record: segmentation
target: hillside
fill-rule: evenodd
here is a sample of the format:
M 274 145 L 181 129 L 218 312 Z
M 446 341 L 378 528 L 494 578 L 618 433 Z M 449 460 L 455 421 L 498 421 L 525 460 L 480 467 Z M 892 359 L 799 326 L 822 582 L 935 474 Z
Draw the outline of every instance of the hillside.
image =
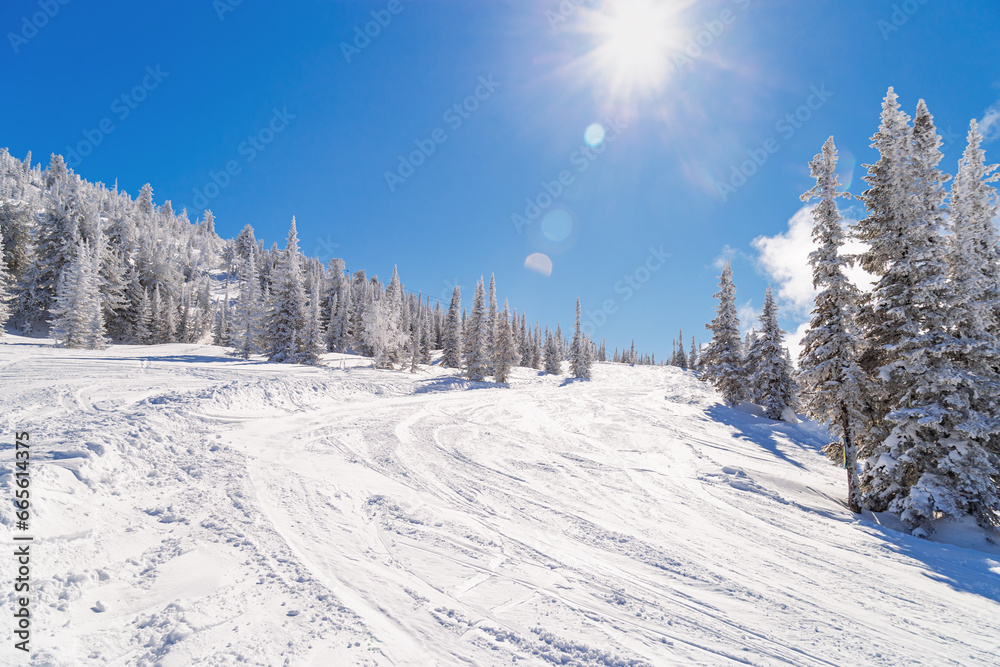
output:
M 462 381 L 436 367 L 416 374 L 371 370 L 367 359 L 328 353 L 323 368 L 237 361 L 216 347 L 187 344 L 116 346 L 104 351 L 65 350 L 38 339 L 7 336 L 0 340 L 0 408 L 5 420 L 0 493 L 12 497 L 12 432 L 30 431 L 33 450 L 33 665 L 165 665 L 548 665 L 792 664 L 797 665 L 996 664 L 1000 653 L 1000 550 L 971 532 L 940 530 L 942 538 L 967 539 L 967 547 L 917 540 L 868 513 L 857 519 L 843 506 L 843 474 L 818 452 L 826 436 L 816 425 L 774 422 L 722 406 L 710 388 L 679 368 L 595 364 L 593 382 L 574 382 L 516 367 L 510 389 Z M 15 664 L 10 623 L 4 623 L 3 664 Z M 5 500 L 0 518 L 10 536 L 14 512 Z M 2 558 L 0 579 L 12 581 L 14 560 Z M 6 604 L 13 608 L 14 592 L 5 584 Z

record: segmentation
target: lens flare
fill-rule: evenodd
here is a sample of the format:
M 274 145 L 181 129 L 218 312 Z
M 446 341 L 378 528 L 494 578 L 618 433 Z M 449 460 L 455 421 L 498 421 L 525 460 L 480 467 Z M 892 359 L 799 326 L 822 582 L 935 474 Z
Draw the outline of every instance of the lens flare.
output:
M 584 139 L 587 144 L 595 148 L 601 145 L 605 138 L 605 130 L 602 124 L 598 123 L 593 123 L 587 127 L 584 133 Z
M 541 225 L 542 236 L 549 241 L 556 243 L 560 243 L 566 240 L 571 234 L 573 230 L 573 219 L 569 212 L 561 208 L 557 208 L 548 212 L 543 219 Z
M 682 48 L 685 34 L 679 15 L 687 3 L 682 0 L 606 0 L 599 9 L 588 12 L 588 32 L 597 37 L 598 45 L 591 55 L 592 66 L 609 84 L 615 96 L 628 96 L 635 92 L 648 93 L 660 89 L 668 80 L 672 67 L 671 57 Z
M 545 254 L 536 252 L 528 256 L 525 261 L 524 266 L 528 269 L 547 277 L 551 275 L 553 267 L 551 259 Z

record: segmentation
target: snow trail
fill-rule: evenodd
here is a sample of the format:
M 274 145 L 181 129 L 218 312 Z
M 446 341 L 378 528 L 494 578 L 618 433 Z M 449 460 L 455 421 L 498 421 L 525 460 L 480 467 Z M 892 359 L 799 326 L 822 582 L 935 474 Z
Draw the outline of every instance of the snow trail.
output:
M 367 369 L 363 360 L 328 354 L 330 369 L 235 361 L 218 348 L 192 345 L 118 346 L 99 352 L 69 351 L 13 335 L 0 344 L 0 403 L 8 429 L 29 430 L 40 445 L 35 463 L 37 565 L 36 664 L 499 665 L 515 662 L 593 666 L 691 664 L 803 665 L 997 664 L 1000 629 L 1000 553 L 922 541 L 878 524 L 871 515 L 856 519 L 843 505 L 842 473 L 818 453 L 824 436 L 813 423 L 783 424 L 722 407 L 706 386 L 680 369 L 594 364 L 593 381 L 570 383 L 523 368 L 513 369 L 509 390 L 458 379 L 436 366 L 415 375 Z M 0 493 L 10 493 L 12 456 L 0 459 Z M 5 504 L 0 519 L 9 530 L 13 513 Z

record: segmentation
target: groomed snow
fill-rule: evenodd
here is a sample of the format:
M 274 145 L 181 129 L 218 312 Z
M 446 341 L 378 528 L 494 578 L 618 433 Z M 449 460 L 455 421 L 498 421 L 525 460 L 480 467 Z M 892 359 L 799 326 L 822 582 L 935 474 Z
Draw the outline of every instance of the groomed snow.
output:
M 34 516 L 32 665 L 599 665 L 997 665 L 1000 657 L 1000 550 L 967 526 L 942 526 L 939 534 L 963 547 L 909 537 L 884 517 L 854 518 L 843 504 L 844 475 L 818 452 L 825 436 L 814 424 L 770 422 L 748 410 L 725 409 L 707 386 L 680 369 L 596 364 L 589 384 L 515 368 L 510 389 L 465 382 L 437 367 L 415 374 L 367 369 L 368 360 L 327 354 L 324 368 L 282 366 L 227 357 L 221 348 L 195 345 L 119 346 L 96 352 L 57 349 L 50 342 L 7 335 L 0 342 L 0 410 L 5 426 L 0 462 L 1 520 L 11 545 L 13 431 L 31 431 Z M 0 664 L 27 663 L 12 647 L 12 619 L 5 615 Z M 13 557 L 0 558 L 5 609 L 13 609 Z

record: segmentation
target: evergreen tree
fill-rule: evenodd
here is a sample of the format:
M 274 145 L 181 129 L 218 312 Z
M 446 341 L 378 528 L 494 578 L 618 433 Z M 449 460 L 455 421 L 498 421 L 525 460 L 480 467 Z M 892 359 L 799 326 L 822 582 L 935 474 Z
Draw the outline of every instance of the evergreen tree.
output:
M 0 261 L 0 337 L 5 334 L 5 326 L 10 316 L 9 297 L 10 297 L 9 288 L 10 281 L 5 262 Z M 0 256 L 3 256 L 3 244 L 0 240 Z
M 534 331 L 532 347 L 531 369 L 540 370 L 542 366 L 543 355 L 542 342 L 542 336 L 539 322 L 536 320 Z
M 496 383 L 506 383 L 509 378 L 510 369 L 516 364 L 520 357 L 516 339 L 510 316 L 508 304 L 505 299 L 504 309 L 497 324 L 493 363 L 494 373 L 494 379 Z
M 284 251 L 280 253 L 271 288 L 272 303 L 267 323 L 267 335 L 270 360 L 280 363 L 299 363 L 303 362 L 302 347 L 302 339 L 306 323 L 306 299 L 300 267 L 295 217 L 293 217 Z
M 299 363 L 315 364 L 319 362 L 320 356 L 325 350 L 325 333 L 323 329 L 321 313 L 320 278 L 318 274 L 314 273 L 311 278 L 311 286 L 305 330 L 303 336 L 303 347 Z
M 223 300 L 219 307 L 215 320 L 213 332 L 213 344 L 217 346 L 227 346 L 231 343 L 230 338 L 231 326 L 229 320 L 229 286 L 227 281 Z M 161 331 L 166 328 L 161 323 Z
M 691 346 L 689 355 L 688 359 L 689 367 L 693 370 L 697 370 L 701 362 L 698 354 L 698 350 L 696 344 L 694 335 L 691 339 Z
M 576 317 L 573 337 L 570 350 L 570 356 L 571 372 L 573 377 L 583 379 L 589 380 L 591 376 L 591 369 L 592 359 L 590 346 L 590 342 L 587 338 L 581 327 L 581 309 L 579 297 L 578 296 L 576 306 Z
M 144 344 L 150 344 L 154 342 L 155 336 L 153 325 L 153 320 L 152 305 L 149 297 L 148 290 L 144 289 L 140 301 L 139 310 L 135 332 L 135 338 L 137 342 Z
M 491 273 L 491 278 L 488 293 L 488 310 L 486 318 L 486 337 L 487 341 L 486 346 L 487 355 L 489 360 L 488 364 L 492 372 L 492 362 L 495 358 L 497 354 L 496 349 L 498 342 L 498 308 L 496 292 L 495 275 Z
M 461 298 L 459 285 L 455 285 L 446 320 L 444 331 L 442 366 L 449 368 L 461 368 L 463 344 L 461 314 Z
M 804 407 L 807 415 L 814 420 L 827 423 L 833 439 L 823 450 L 831 460 L 846 467 L 848 481 L 848 503 L 852 512 L 860 514 L 862 507 L 860 485 L 857 468 L 857 442 L 863 426 L 861 384 L 861 371 L 857 363 L 857 353 L 852 326 L 857 292 L 844 273 L 849 260 L 840 254 L 844 241 L 841 218 L 836 205 L 836 197 L 850 197 L 849 193 L 840 192 L 836 171 L 837 152 L 831 136 L 810 164 L 811 174 L 816 180 L 816 186 L 801 196 L 804 202 L 818 197 L 819 203 L 811 210 L 814 222 L 812 235 L 817 247 L 809 256 L 813 277 L 813 287 L 818 290 L 810 323 L 802 342 L 798 375 L 804 397 Z
M 562 373 L 562 359 L 556 337 L 547 327 L 545 333 L 544 358 L 544 369 L 546 373 L 558 375 Z
M 477 283 L 472 310 L 468 320 L 465 364 L 467 380 L 482 381 L 489 370 L 489 360 L 486 348 L 488 332 L 487 328 L 485 300 L 485 293 L 482 277 Z
M 766 417 L 776 420 L 781 419 L 785 409 L 793 404 L 793 388 L 790 369 L 782 342 L 783 331 L 778 327 L 777 310 L 770 285 L 766 292 L 763 310 L 760 320 L 762 328 L 755 354 L 757 358 L 757 366 L 752 377 L 748 378 L 750 385 L 755 386 Z
M 679 329 L 679 336 L 677 344 L 677 350 L 675 362 L 675 365 L 685 370 L 688 368 L 688 358 L 685 352 L 683 331 Z
M 900 224 L 893 248 L 901 252 L 882 263 L 879 280 L 869 299 L 863 331 L 870 349 L 874 341 L 882 343 L 883 362 L 874 378 L 884 398 L 887 436 L 869 449 L 861 482 L 871 509 L 894 511 L 920 535 L 929 535 L 933 518 L 965 514 L 984 504 L 995 503 L 996 487 L 988 483 L 983 489 L 983 476 L 990 476 L 988 457 L 968 436 L 977 430 L 968 397 L 976 392 L 976 381 L 955 364 L 952 352 L 957 348 L 948 326 L 952 301 L 945 284 L 948 271 L 942 228 L 944 224 L 945 175 L 938 171 L 940 138 L 922 99 L 915 115 L 907 159 L 898 167 L 906 185 L 902 210 L 894 212 Z M 897 228 L 879 230 L 869 225 L 870 255 L 889 244 L 884 239 Z M 866 203 L 883 204 L 870 198 Z
M 389 293 L 381 293 L 376 296 L 373 301 L 365 311 L 363 322 L 363 331 L 364 343 L 372 351 L 373 367 L 383 369 L 390 369 L 394 367 L 395 360 L 398 356 L 400 350 L 408 341 L 400 326 L 400 313 L 396 304 L 392 303 Z
M 64 268 L 58 283 L 54 305 L 52 309 L 52 335 L 62 346 L 70 348 L 99 349 L 105 347 L 104 326 L 96 277 L 97 258 L 86 242 L 81 240 L 77 246 L 76 252 Z
M 732 280 L 732 270 L 728 260 L 723 268 L 719 284 L 720 290 L 714 296 L 719 299 L 716 318 L 705 327 L 714 333 L 708 348 L 699 361 L 703 372 L 702 378 L 712 384 L 721 394 L 726 403 L 730 405 L 737 405 L 745 399 L 745 381 L 743 377 L 743 367 L 740 349 L 739 322 L 737 314 L 735 298 L 735 286 Z

